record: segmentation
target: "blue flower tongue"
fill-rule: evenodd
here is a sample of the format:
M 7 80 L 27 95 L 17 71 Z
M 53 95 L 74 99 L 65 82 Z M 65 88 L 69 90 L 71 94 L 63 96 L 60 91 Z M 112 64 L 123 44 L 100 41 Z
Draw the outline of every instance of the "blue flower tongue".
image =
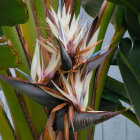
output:
M 72 67 L 72 60 L 71 59 L 62 45 L 60 45 L 60 49 L 61 59 L 61 69 L 65 71 L 67 71 L 71 69 Z

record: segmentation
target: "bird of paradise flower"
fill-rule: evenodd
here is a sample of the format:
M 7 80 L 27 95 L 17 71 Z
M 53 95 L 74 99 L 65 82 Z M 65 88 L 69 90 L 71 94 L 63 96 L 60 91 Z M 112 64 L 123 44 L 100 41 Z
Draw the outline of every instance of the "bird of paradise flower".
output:
M 31 77 L 24 73 L 19 70 L 28 80 L 23 80 L 18 78 L 8 77 L 0 74 L 0 79 L 1 79 L 13 87 L 42 105 L 46 106 L 49 111 L 49 118 L 46 127 L 46 133 L 53 139 L 60 139 L 60 132 L 64 134 L 65 139 L 69 139 L 69 132 L 73 131 L 76 140 L 76 134 L 74 133 L 83 128 L 90 127 L 97 124 L 109 119 L 121 113 L 126 110 L 118 112 L 99 111 L 95 111 L 88 106 L 89 90 L 89 86 L 92 75 L 93 70 L 97 68 L 104 59 L 109 55 L 112 50 L 109 46 L 93 54 L 95 48 L 102 40 L 97 42 L 97 38 L 100 28 L 97 29 L 88 42 L 87 41 L 88 35 L 90 28 L 88 25 L 88 19 L 82 26 L 81 24 L 82 16 L 75 17 L 75 15 L 72 16 L 70 12 L 70 7 L 67 13 L 64 5 L 62 11 L 58 9 L 57 15 L 51 7 L 51 11 L 48 10 L 48 14 L 49 16 L 46 21 L 50 28 L 54 37 L 47 37 L 47 39 L 42 39 L 44 38 L 37 39 L 36 46 L 32 62 L 31 69 Z

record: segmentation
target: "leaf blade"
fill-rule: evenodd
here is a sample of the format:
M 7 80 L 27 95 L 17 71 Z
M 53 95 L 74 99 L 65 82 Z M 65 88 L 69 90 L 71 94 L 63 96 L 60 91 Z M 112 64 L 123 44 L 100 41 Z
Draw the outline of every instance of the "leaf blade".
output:
M 2 104 L 2 102 L 0 99 L 0 134 L 2 137 L 2 139 L 7 140 L 10 138 L 11 140 L 15 140 L 14 132 L 11 125 L 10 124 L 10 123 L 7 117 Z
M 17 24 L 21 24 L 25 23 L 28 19 L 28 13 L 25 3 L 21 0 L 4 0 L 6 1 L 1 1 L 0 8 L 0 19 L 4 19 L 2 20 L 0 20 L 0 26 L 13 26 Z

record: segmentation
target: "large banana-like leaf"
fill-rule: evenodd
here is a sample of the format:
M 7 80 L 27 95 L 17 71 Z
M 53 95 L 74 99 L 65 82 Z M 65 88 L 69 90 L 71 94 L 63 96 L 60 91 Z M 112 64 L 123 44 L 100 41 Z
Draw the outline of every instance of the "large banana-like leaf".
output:
M 127 27 L 129 32 L 132 36 L 135 40 L 135 38 L 139 39 L 140 38 L 140 34 L 139 29 L 140 31 L 140 26 L 138 18 L 140 11 L 140 1 L 138 0 L 107 0 L 109 1 L 119 5 L 120 8 L 120 6 L 123 7 L 125 10 L 125 18 L 123 18 L 123 20 L 125 19 Z M 122 8 L 118 10 L 120 11 L 118 12 L 120 12 Z M 121 17 L 117 18 L 120 19 L 121 19 Z
M 137 116 L 137 118 L 140 124 L 140 107 L 139 109 L 140 103 L 140 93 L 139 95 L 140 91 L 140 72 L 139 74 L 140 68 L 139 62 L 140 56 L 140 46 L 139 48 L 140 43 L 139 41 L 135 41 L 134 44 L 132 51 L 129 53 L 128 54 L 129 57 L 124 57 L 127 56 L 123 54 L 125 54 L 125 51 L 120 51 L 120 55 L 117 59 L 122 76 L 123 80 L 124 80 L 125 86 L 127 90 L 128 96 L 132 105 L 133 105 L 135 112 Z M 119 47 L 128 47 L 124 45 L 122 46 Z
M 131 10 L 136 14 L 138 14 L 140 11 L 140 1 L 138 0 L 107 0 L 116 4 L 120 4 L 125 6 L 129 8 Z
M 12 26 L 17 24 L 21 24 L 25 23 L 28 19 L 28 13 L 25 3 L 21 0 L 0 0 L 0 26 Z
M 125 17 L 126 23 L 128 30 L 128 31 L 133 38 L 136 39 L 140 39 L 140 31 L 139 33 L 140 29 L 140 25 L 138 19 L 138 15 L 134 13 L 128 8 L 126 6 L 125 11 Z M 140 3 L 139 4 L 140 6 Z M 139 8 L 140 10 L 140 7 Z
M 103 93 L 103 96 L 105 96 L 104 93 L 108 93 L 109 95 L 114 97 L 114 96 L 118 99 L 123 100 L 125 102 L 130 103 L 127 92 L 125 88 L 125 85 L 122 83 L 110 77 L 106 77 L 108 78 L 106 79 Z
M 99 10 L 104 0 L 82 0 L 82 3 L 83 7 L 88 14 L 93 17 L 95 17 Z
M 0 134 L 3 140 L 9 140 L 9 137 L 11 140 L 15 140 L 14 132 L 12 127 L 4 110 L 4 109 L 1 99 L 0 101 L 0 126 L 3 126 L 1 127 L 0 128 Z

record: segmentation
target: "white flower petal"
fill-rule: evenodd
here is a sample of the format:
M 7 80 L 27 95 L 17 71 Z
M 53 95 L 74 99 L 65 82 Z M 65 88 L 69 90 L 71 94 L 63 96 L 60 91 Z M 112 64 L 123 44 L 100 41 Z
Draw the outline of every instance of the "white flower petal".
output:
M 47 18 L 47 22 L 49 25 L 53 34 L 57 39 L 58 37 L 58 33 L 59 35 L 57 28 L 56 27 L 49 18 Z
M 40 41 L 38 42 L 48 51 L 52 53 L 56 54 L 56 50 L 53 48 L 45 44 Z M 47 43 L 49 44 L 48 41 Z
M 76 104 L 78 102 L 74 99 L 76 98 L 74 98 L 68 94 L 66 93 L 62 90 L 52 81 L 53 84 L 62 95 L 71 101 Z
M 77 98 L 77 99 L 80 103 L 82 92 L 83 94 L 83 87 L 80 77 L 80 73 L 78 72 L 76 76 L 75 87 Z
M 56 54 L 52 54 L 51 58 L 47 67 L 45 71 L 45 76 L 49 75 L 50 73 L 54 72 L 54 71 L 60 60 L 60 53 L 57 57 Z
M 72 89 L 69 83 L 66 78 L 65 78 L 63 74 L 61 74 L 61 76 L 63 80 L 63 82 L 64 82 L 66 87 L 68 91 L 68 94 L 73 97 L 74 97 L 72 91 Z
M 41 74 L 41 70 L 40 57 L 40 53 L 39 49 L 40 51 L 39 47 L 38 40 L 37 40 L 34 54 L 31 66 L 31 77 L 34 82 L 36 79 L 36 77 L 37 73 L 39 77 Z
M 91 46 L 91 45 L 96 43 L 97 41 L 100 29 L 100 26 L 95 33 L 94 33 L 87 46 L 87 47 Z M 96 47 L 94 47 L 94 48 L 90 50 L 90 51 L 86 53 L 85 57 L 89 58 L 92 54 L 94 51 Z
M 84 89 L 84 93 L 86 94 L 83 95 L 84 97 L 83 107 L 86 108 L 88 103 L 89 91 L 89 86 L 92 75 L 92 70 L 86 77 L 83 82 Z

